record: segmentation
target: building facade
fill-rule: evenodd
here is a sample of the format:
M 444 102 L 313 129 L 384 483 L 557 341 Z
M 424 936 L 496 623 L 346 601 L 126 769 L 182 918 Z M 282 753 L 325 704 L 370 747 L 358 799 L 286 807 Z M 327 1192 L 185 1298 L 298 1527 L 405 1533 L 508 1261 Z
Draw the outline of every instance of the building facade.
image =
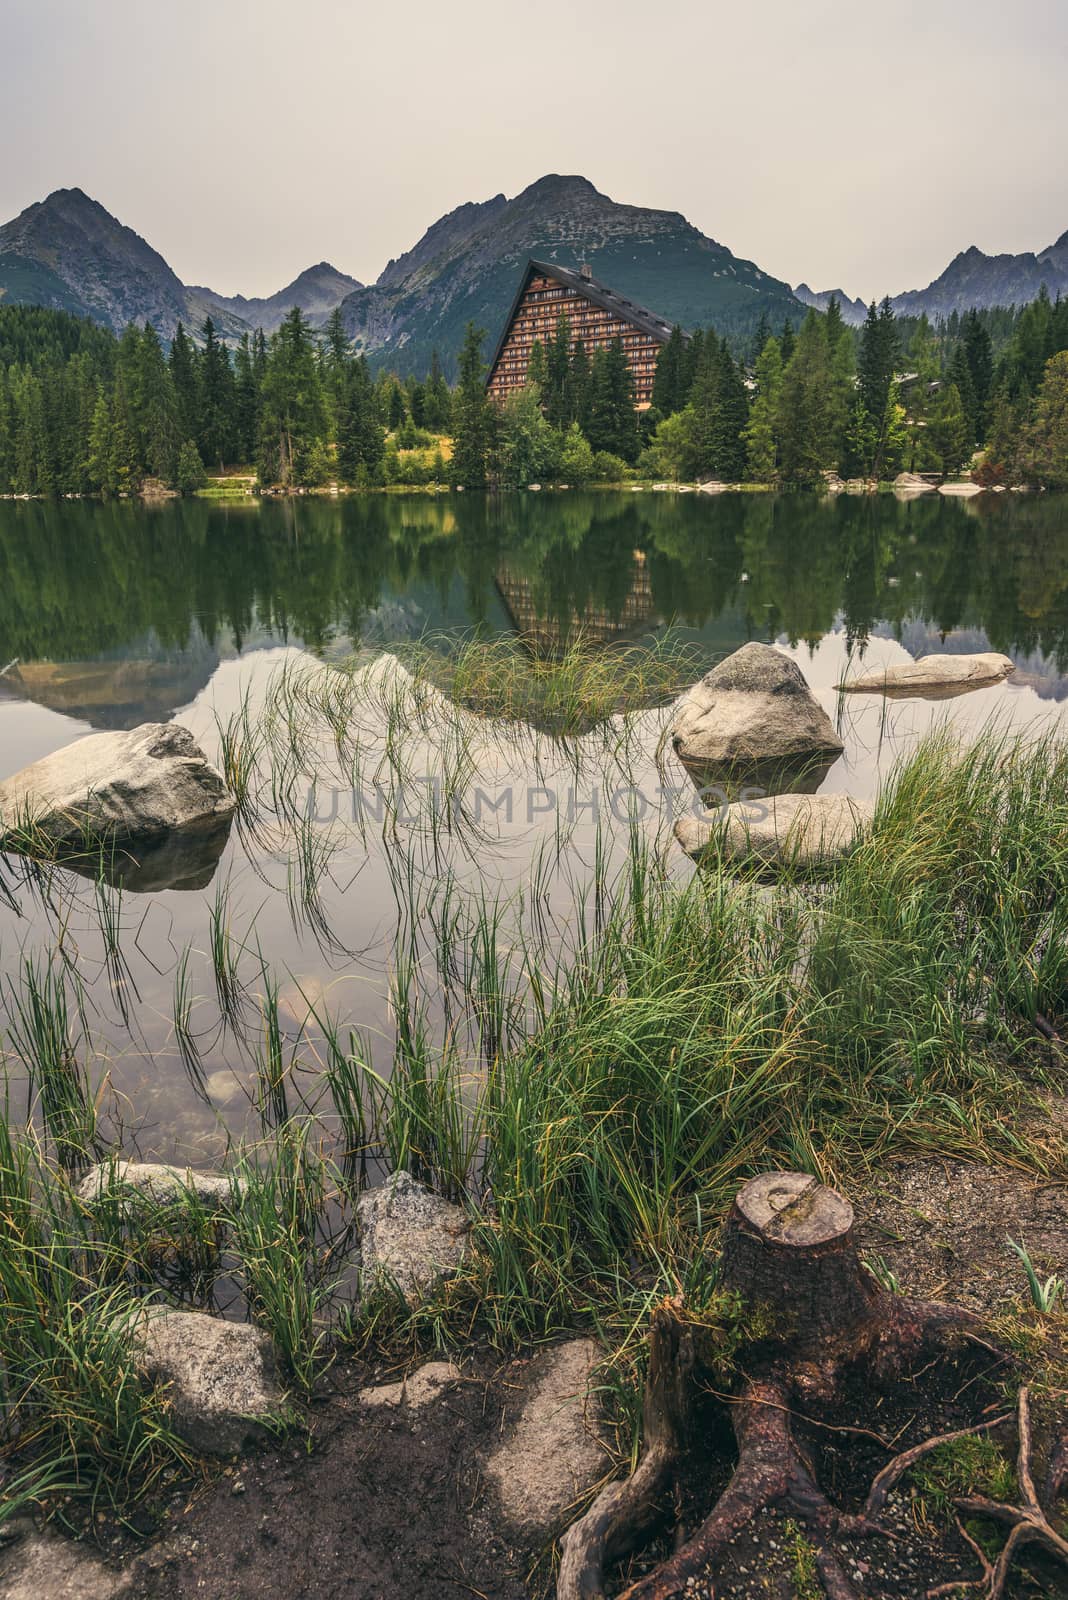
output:
M 669 324 L 595 280 L 585 267 L 579 272 L 532 260 L 528 264 L 488 370 L 487 390 L 498 401 L 526 383 L 531 350 L 536 341 L 543 345 L 555 336 L 560 315 L 567 315 L 572 348 L 581 340 L 589 354 L 620 339 L 633 379 L 637 407 L 643 410 L 651 401 L 657 358 L 672 331 Z

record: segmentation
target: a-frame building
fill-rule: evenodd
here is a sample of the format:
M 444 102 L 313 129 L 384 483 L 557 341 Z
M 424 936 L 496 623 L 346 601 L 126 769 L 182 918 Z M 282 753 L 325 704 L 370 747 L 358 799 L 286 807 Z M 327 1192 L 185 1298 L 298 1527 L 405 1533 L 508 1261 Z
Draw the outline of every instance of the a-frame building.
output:
M 636 404 L 643 409 L 650 403 L 658 353 L 671 334 L 671 325 L 593 278 L 587 267 L 575 272 L 551 263 L 529 260 L 487 372 L 487 390 L 498 400 L 525 384 L 533 344 L 555 337 L 560 314 L 568 317 L 572 347 L 581 340 L 589 353 L 620 339 L 633 378 Z

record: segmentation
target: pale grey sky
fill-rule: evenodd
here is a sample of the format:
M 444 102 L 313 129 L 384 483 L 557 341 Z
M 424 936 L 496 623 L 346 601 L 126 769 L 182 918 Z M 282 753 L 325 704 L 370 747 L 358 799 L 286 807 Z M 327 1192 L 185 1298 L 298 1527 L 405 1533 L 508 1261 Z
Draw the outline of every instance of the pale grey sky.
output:
M 446 210 L 503 191 L 511 196 L 547 171 L 581 173 L 618 201 L 680 210 L 705 232 L 777 276 L 867 297 L 924 285 L 971 242 L 990 252 L 1044 248 L 1068 228 L 1068 5 L 1065 0 L 803 0 L 628 0 L 548 6 L 505 0 L 0 0 L 0 221 L 58 187 L 81 186 L 161 251 L 184 281 L 251 295 L 271 292 L 320 258 L 369 282 Z

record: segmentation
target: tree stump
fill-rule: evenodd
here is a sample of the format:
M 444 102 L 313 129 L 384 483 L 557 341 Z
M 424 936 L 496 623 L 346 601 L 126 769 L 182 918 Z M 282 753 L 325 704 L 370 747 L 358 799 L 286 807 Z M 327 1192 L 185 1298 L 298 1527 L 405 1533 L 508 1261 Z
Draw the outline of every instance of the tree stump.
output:
M 721 1262 L 721 1284 L 738 1293 L 748 1307 L 767 1308 L 778 1343 L 788 1343 L 798 1352 L 814 1353 L 838 1346 L 843 1336 L 854 1342 L 879 1309 L 880 1290 L 859 1259 L 853 1237 L 854 1213 L 849 1201 L 808 1174 L 787 1172 L 761 1175 L 747 1183 L 736 1197 L 726 1225 Z
M 847 1199 L 806 1173 L 775 1172 L 755 1177 L 738 1192 L 724 1230 L 720 1282 L 739 1296 L 752 1329 L 737 1358 L 739 1375 L 728 1401 L 739 1457 L 730 1483 L 696 1533 L 653 1571 L 626 1590 L 619 1600 L 670 1600 L 685 1593 L 687 1580 L 707 1567 L 760 1511 L 774 1505 L 804 1520 L 816 1547 L 819 1578 L 829 1600 L 854 1600 L 856 1592 L 829 1546 L 828 1537 L 839 1527 L 860 1534 L 876 1527 L 872 1516 L 850 1517 L 839 1512 L 822 1493 L 809 1452 L 792 1425 L 814 1401 L 832 1410 L 847 1377 L 859 1373 L 872 1382 L 908 1375 L 916 1360 L 954 1337 L 976 1337 L 977 1318 L 957 1306 L 916 1301 L 884 1291 L 862 1264 L 855 1243 L 853 1209 Z M 604 1600 L 604 1567 L 636 1543 L 670 1501 L 667 1491 L 683 1463 L 688 1408 L 694 1403 L 688 1368 L 694 1356 L 679 1301 L 668 1301 L 654 1312 L 647 1377 L 643 1453 L 632 1477 L 609 1487 L 564 1537 L 556 1600 Z M 885 1484 L 894 1469 L 893 1461 L 879 1476 Z

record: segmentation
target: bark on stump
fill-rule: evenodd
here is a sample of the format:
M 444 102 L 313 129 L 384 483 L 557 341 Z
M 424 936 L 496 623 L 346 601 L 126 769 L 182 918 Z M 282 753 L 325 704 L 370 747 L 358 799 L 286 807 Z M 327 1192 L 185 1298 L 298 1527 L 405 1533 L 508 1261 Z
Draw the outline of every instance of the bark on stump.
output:
M 856 1593 L 829 1547 L 828 1538 L 838 1528 L 864 1533 L 874 1528 L 874 1518 L 843 1516 L 822 1493 L 806 1446 L 795 1436 L 792 1421 L 811 1407 L 832 1408 L 847 1374 L 859 1371 L 875 1382 L 908 1374 L 919 1359 L 954 1337 L 977 1338 L 978 1319 L 958 1306 L 916 1301 L 883 1291 L 857 1256 L 852 1207 L 844 1197 L 805 1173 L 775 1172 L 755 1177 L 738 1192 L 725 1227 L 720 1283 L 740 1296 L 753 1331 L 738 1359 L 741 1372 L 729 1405 L 739 1458 L 729 1485 L 695 1534 L 652 1572 L 629 1588 L 619 1600 L 669 1600 L 684 1593 L 687 1579 L 704 1569 L 762 1509 L 775 1505 L 804 1520 L 816 1546 L 819 1577 L 829 1600 L 852 1600 Z M 656 1309 L 650 1335 L 643 1452 L 632 1478 L 610 1486 L 564 1537 L 556 1600 L 604 1600 L 604 1568 L 636 1545 L 642 1534 L 664 1515 L 671 1486 L 682 1466 L 687 1419 L 694 1398 L 688 1375 L 695 1356 L 681 1303 L 671 1300 Z

